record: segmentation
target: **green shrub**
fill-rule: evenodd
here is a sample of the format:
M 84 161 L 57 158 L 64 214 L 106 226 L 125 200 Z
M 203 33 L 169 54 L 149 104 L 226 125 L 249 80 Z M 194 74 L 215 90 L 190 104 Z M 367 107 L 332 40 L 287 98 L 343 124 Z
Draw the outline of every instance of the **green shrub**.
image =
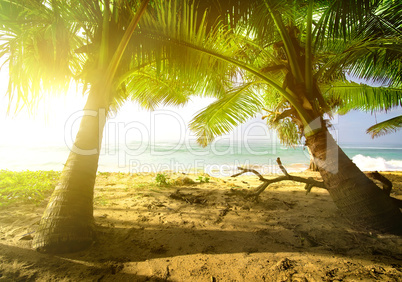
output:
M 168 176 L 166 174 L 162 173 L 158 173 L 155 179 L 155 180 L 157 184 L 157 185 L 162 186 L 166 186 L 170 184 L 168 180 Z
M 196 179 L 199 181 L 201 182 L 199 183 L 209 183 L 210 178 L 206 176 L 204 177 L 205 176 L 200 176 Z

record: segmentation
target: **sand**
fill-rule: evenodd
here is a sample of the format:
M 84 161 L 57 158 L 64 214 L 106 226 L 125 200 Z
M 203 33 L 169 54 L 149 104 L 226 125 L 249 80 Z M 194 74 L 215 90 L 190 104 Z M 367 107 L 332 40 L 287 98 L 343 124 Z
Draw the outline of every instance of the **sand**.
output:
M 179 183 L 162 187 L 155 185 L 155 174 L 135 174 L 104 173 L 98 175 L 95 190 L 95 203 L 94 214 L 96 225 L 97 238 L 89 249 L 76 253 L 60 255 L 39 254 L 31 248 L 33 234 L 24 235 L 35 231 L 46 204 L 12 206 L 0 211 L 0 281 L 359 281 L 402 281 L 402 237 L 370 232 L 362 228 L 356 228 L 341 215 L 325 190 L 316 188 L 306 195 L 303 184 L 287 181 L 271 185 L 262 193 L 257 201 L 246 200 L 239 191 L 249 191 L 259 185 L 258 178 L 252 175 L 209 179 L 209 184 L 196 181 L 199 175 L 186 175 L 197 184 Z M 393 196 L 402 199 L 402 172 L 388 172 L 384 173 L 394 184 Z M 318 173 L 306 172 L 294 175 L 319 178 Z M 170 179 L 176 179 L 185 175 L 172 174 Z

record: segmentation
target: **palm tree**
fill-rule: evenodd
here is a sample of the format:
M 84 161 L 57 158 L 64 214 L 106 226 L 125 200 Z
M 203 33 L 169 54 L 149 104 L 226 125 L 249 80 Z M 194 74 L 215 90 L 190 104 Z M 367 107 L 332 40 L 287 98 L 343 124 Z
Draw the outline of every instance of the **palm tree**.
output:
M 125 69 L 125 65 L 121 63 L 126 47 L 149 1 L 145 1 L 134 10 L 125 9 L 126 13 L 135 10 L 136 14 L 120 15 L 111 20 L 112 12 L 108 0 L 103 5 L 96 1 L 71 1 L 67 2 L 55 1 L 25 1 L 18 3 L 3 1 L 1 3 L 3 21 L 2 28 L 7 40 L 2 47 L 3 54 L 7 54 L 10 72 L 9 92 L 11 97 L 14 93 L 28 104 L 40 95 L 42 88 L 51 88 L 66 87 L 73 76 L 79 74 L 89 88 L 88 98 L 84 110 L 86 114 L 82 118 L 73 149 L 70 153 L 57 186 L 43 215 L 33 243 L 34 247 L 41 251 L 55 252 L 74 251 L 91 243 L 93 239 L 93 189 L 96 175 L 103 130 L 107 115 L 114 102 L 121 99 L 120 89 L 113 84 L 120 71 Z M 88 49 L 84 54 L 81 50 L 82 46 L 89 48 L 89 41 L 96 52 L 91 53 Z M 79 36 L 80 32 L 85 32 L 85 36 Z M 118 37 L 112 41 L 112 35 Z
M 33 242 L 33 247 L 40 251 L 58 253 L 79 250 L 93 243 L 93 191 L 96 175 L 103 130 L 108 113 L 116 110 L 125 100 L 134 100 L 151 109 L 161 104 L 179 105 L 188 101 L 190 94 L 200 91 L 206 96 L 213 88 L 216 93 L 225 88 L 210 70 L 212 66 L 219 69 L 220 63 L 214 60 L 190 61 L 186 64 L 186 52 L 189 57 L 191 52 L 167 48 L 154 42 L 157 38 L 153 32 L 155 24 L 172 36 L 178 38 L 184 37 L 199 45 L 206 35 L 205 16 L 197 17 L 194 12 L 195 6 L 185 1 L 136 1 L 92 1 L 82 0 L 60 1 L 27 1 L 18 2 L 0 1 L 2 38 L 1 55 L 7 55 L 10 76 L 9 89 L 10 100 L 15 97 L 29 106 L 41 97 L 44 87 L 53 91 L 66 89 L 72 78 L 83 83 L 88 94 L 87 102 L 73 148 L 68 158 L 57 186 L 42 217 Z M 225 72 L 231 69 L 220 67 Z M 141 28 L 137 28 L 139 21 Z
M 273 95 L 279 95 L 281 98 L 274 112 L 274 120 L 286 120 L 297 125 L 317 163 L 321 174 L 330 194 L 340 211 L 347 217 L 367 227 L 382 231 L 398 233 L 402 233 L 402 215 L 400 211 L 382 191 L 357 168 L 336 143 L 327 129 L 327 122 L 324 117 L 331 107 L 326 100 L 323 90 L 335 80 L 345 83 L 345 68 L 339 67 L 328 72 L 332 57 L 339 56 L 339 47 L 352 38 L 352 32 L 361 24 L 371 17 L 379 9 L 384 7 L 383 1 L 340 1 L 299 1 L 295 2 L 283 1 L 263 1 L 247 6 L 249 16 L 245 17 L 244 25 L 231 26 L 231 35 L 243 38 L 242 42 L 243 52 L 239 52 L 237 57 L 227 57 L 217 51 L 207 50 L 199 46 L 188 46 L 226 61 L 238 67 L 244 82 L 212 104 L 196 116 L 191 125 L 192 130 L 199 136 L 199 144 L 206 145 L 217 136 L 227 132 L 253 115 L 264 107 L 264 103 Z
M 397 70 L 401 68 L 402 50 L 401 42 L 402 28 L 400 23 L 402 19 L 402 2 L 389 1 L 384 3 L 352 33 L 352 40 L 338 42 L 334 47 L 331 43 L 332 53 L 338 55 L 332 57 L 321 70 L 325 70 L 328 81 L 320 84 L 321 91 L 332 112 L 337 112 L 342 115 L 352 110 L 358 110 L 369 112 L 387 111 L 402 104 L 401 74 Z M 291 145 L 301 143 L 302 139 L 300 134 L 295 134 L 298 130 L 294 124 L 272 117 L 269 124 L 277 129 L 282 142 Z M 366 131 L 374 138 L 398 130 L 402 124 L 401 117 L 396 117 L 372 126 Z M 368 81 L 371 85 L 346 80 L 345 73 L 352 76 L 353 80 Z M 310 163 L 310 169 L 318 169 L 313 158 Z M 334 75 L 341 70 L 340 75 Z

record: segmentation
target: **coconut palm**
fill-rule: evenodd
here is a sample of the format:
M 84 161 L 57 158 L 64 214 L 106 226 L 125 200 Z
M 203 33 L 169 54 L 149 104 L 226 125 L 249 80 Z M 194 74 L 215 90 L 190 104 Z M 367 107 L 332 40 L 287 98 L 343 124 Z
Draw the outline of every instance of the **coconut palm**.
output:
M 345 216 L 368 227 L 387 232 L 402 233 L 402 216 L 400 211 L 382 191 L 360 171 L 339 147 L 329 132 L 324 116 L 331 108 L 322 90 L 334 81 L 348 85 L 345 81 L 346 69 L 339 67 L 328 71 L 330 60 L 335 56 L 339 56 L 339 46 L 352 39 L 353 32 L 359 25 L 367 20 L 379 9 L 384 7 L 384 1 L 357 1 L 339 1 L 262 1 L 248 6 L 248 15 L 243 26 L 232 26 L 232 32 L 243 39 L 243 53 L 239 53 L 237 57 L 227 57 L 215 52 L 198 47 L 199 50 L 236 65 L 243 78 L 243 83 L 212 104 L 196 116 L 192 123 L 191 127 L 199 137 L 199 144 L 206 145 L 217 136 L 227 132 L 254 115 L 264 107 L 264 103 L 271 95 L 279 95 L 282 99 L 273 113 L 275 121 L 286 120 L 297 125 L 318 165 L 322 177 L 334 202 Z
M 188 101 L 190 94 L 200 92 L 205 96 L 213 89 L 216 96 L 226 88 L 222 82 L 226 72 L 230 76 L 230 67 L 222 66 L 217 60 L 189 60 L 191 53 L 179 48 L 171 49 L 163 44 L 153 44 L 157 37 L 153 32 L 156 26 L 177 40 L 183 37 L 195 44 L 213 45 L 214 40 L 205 41 L 206 27 L 205 15 L 201 12 L 198 18 L 194 11 L 195 6 L 187 1 L 138 1 L 90 1 L 82 0 L 60 1 L 26 1 L 17 2 L 0 1 L 0 25 L 2 38 L 1 55 L 5 55 L 9 68 L 10 79 L 8 92 L 11 100 L 16 99 L 32 109 L 47 88 L 50 92 L 65 91 L 72 79 L 82 82 L 88 97 L 73 148 L 64 167 L 60 180 L 43 215 L 33 243 L 34 248 L 44 252 L 66 252 L 79 250 L 91 244 L 93 240 L 93 194 L 103 130 L 108 113 L 117 110 L 125 100 L 134 100 L 151 110 L 161 104 L 179 105 Z M 217 72 L 209 72 L 213 65 Z M 141 28 L 137 28 L 139 21 Z
M 337 45 L 325 40 L 326 53 L 325 58 L 325 68 L 323 65 L 323 58 L 313 61 L 313 68 L 318 69 L 316 77 L 322 77 L 319 86 L 323 96 L 334 113 L 345 114 L 351 110 L 376 111 L 386 111 L 391 108 L 400 105 L 402 89 L 393 87 L 374 87 L 370 85 L 348 81 L 345 74 L 354 75 L 356 79 L 370 80 L 376 84 L 384 79 L 384 72 L 378 69 L 383 67 L 387 68 L 389 75 L 385 76 L 389 79 L 392 71 L 392 76 L 400 81 L 400 72 L 394 71 L 401 68 L 396 65 L 401 62 L 400 55 L 402 48 L 398 48 L 395 39 L 401 33 L 395 28 L 401 20 L 401 3 L 390 2 L 384 4 L 372 14 L 370 18 L 366 19 L 363 26 L 359 25 L 357 30 L 352 34 L 354 38 L 353 42 L 347 41 L 337 41 Z M 272 93 L 264 98 L 266 104 L 265 108 L 273 108 L 274 110 L 264 110 L 267 114 L 262 118 L 266 118 L 268 126 L 276 130 L 281 143 L 290 146 L 298 145 L 303 143 L 303 134 L 292 119 L 282 119 L 283 103 L 278 103 L 278 97 L 273 98 Z M 247 16 L 252 6 L 257 5 L 259 1 L 224 1 L 211 1 L 203 1 L 204 8 L 211 4 L 214 8 L 215 17 L 221 16 L 228 24 L 232 24 Z M 382 65 L 371 66 L 373 62 L 373 52 L 363 44 L 368 38 L 372 41 L 379 41 L 376 48 L 381 47 L 380 52 L 386 53 L 386 60 L 381 60 Z M 372 127 L 367 131 L 375 130 L 371 136 L 377 136 L 389 131 L 396 130 L 397 119 L 393 119 Z M 322 21 L 331 24 L 331 12 L 327 10 L 327 14 Z M 310 169 L 317 171 L 318 168 L 311 154 Z M 348 8 L 339 3 L 333 3 L 335 8 L 347 11 Z M 394 68 L 388 69 L 389 64 L 383 62 L 393 58 Z M 384 47 L 384 32 L 388 29 L 387 43 Z M 359 10 L 350 10 L 351 14 L 362 15 Z M 222 16 L 225 11 L 238 11 L 233 14 Z M 270 72 L 281 69 L 279 66 L 271 67 Z M 363 63 L 371 67 L 361 68 Z M 263 72 L 270 68 L 262 68 Z M 365 69 L 370 72 L 361 73 Z M 265 25 L 261 30 L 268 29 Z M 379 35 L 373 38 L 372 34 Z M 363 57 L 361 53 L 366 53 Z M 324 77 L 323 72 L 327 72 Z
M 9 91 L 10 98 L 15 95 L 29 105 L 40 96 L 44 88 L 49 88 L 53 91 L 58 88 L 66 88 L 73 77 L 78 75 L 89 89 L 83 116 L 73 149 L 70 153 L 57 186 L 43 215 L 33 243 L 34 247 L 41 251 L 60 252 L 78 250 L 93 241 L 93 188 L 96 175 L 103 130 L 107 115 L 114 102 L 120 100 L 122 88 L 113 85 L 118 73 L 127 67 L 120 62 L 131 36 L 149 1 L 144 1 L 141 6 L 137 5 L 125 15 L 111 20 L 112 14 L 108 0 L 102 4 L 96 1 L 71 1 L 67 2 L 55 1 L 24 1 L 17 3 L 2 1 L 2 29 L 6 40 L 2 47 L 3 54 L 8 54 L 9 76 L 10 74 Z M 116 40 L 111 40 L 113 35 Z M 90 46 L 95 51 L 90 51 Z M 83 51 L 83 47 L 88 49 Z
M 342 115 L 352 110 L 359 110 L 369 112 L 387 111 L 391 108 L 401 106 L 402 102 L 401 74 L 397 70 L 401 68 L 402 47 L 400 43 L 402 32 L 402 27 L 400 23 L 402 19 L 402 2 L 389 1 L 384 3 L 362 22 L 352 34 L 353 38 L 349 41 L 341 41 L 336 44 L 328 44 L 327 49 L 338 56 L 332 56 L 331 60 L 323 67 L 317 66 L 321 72 L 326 72 L 326 82 L 319 85 L 324 97 L 332 111 Z M 303 141 L 301 136 L 293 133 L 298 130 L 295 125 L 287 121 L 270 124 L 280 131 L 281 140 L 287 138 L 292 145 Z M 374 125 L 366 131 L 374 137 L 398 130 L 400 123 L 400 118 L 393 119 Z M 355 80 L 368 81 L 371 85 L 346 80 L 345 72 Z M 315 167 L 315 163 L 311 160 L 310 168 Z

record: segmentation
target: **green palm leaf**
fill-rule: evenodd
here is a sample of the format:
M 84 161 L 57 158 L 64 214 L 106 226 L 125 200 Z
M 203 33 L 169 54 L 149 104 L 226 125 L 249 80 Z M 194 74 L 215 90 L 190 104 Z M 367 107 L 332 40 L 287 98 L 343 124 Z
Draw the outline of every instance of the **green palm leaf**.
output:
M 201 56 L 187 48 L 164 42 L 158 39 L 158 34 L 152 31 L 158 30 L 179 40 L 186 40 L 198 45 L 206 44 L 212 48 L 219 49 L 219 40 L 214 43 L 214 37 L 206 35 L 206 14 L 202 12 L 197 16 L 196 7 L 184 1 L 154 1 L 142 19 L 139 29 L 135 32 L 133 38 L 124 40 L 125 52 L 107 52 L 117 48 L 138 8 L 139 4 L 147 1 L 116 1 L 111 3 L 110 14 L 105 14 L 105 2 L 75 0 L 71 1 L 54 1 L 50 2 L 26 1 L 22 5 L 8 1 L 0 1 L 1 8 L 0 15 L 0 55 L 5 56 L 10 75 L 9 96 L 18 100 L 20 105 L 24 105 L 34 109 L 47 88 L 53 94 L 58 90 L 65 92 L 73 78 L 87 85 L 83 89 L 89 89 L 91 85 L 106 75 L 113 87 L 110 93 L 110 101 L 112 108 L 117 108 L 127 99 L 139 99 L 143 105 L 152 108 L 163 103 L 178 105 L 184 103 L 184 96 L 197 91 L 202 95 L 217 96 L 222 95 L 234 74 L 230 72 L 234 68 L 209 57 Z M 98 66 L 110 63 L 110 75 Z M 142 79 L 150 84 L 146 92 L 145 82 L 135 83 L 133 78 Z M 216 30 L 213 36 L 225 38 L 220 31 Z M 231 56 L 236 48 L 226 48 Z M 119 57 L 112 61 L 112 55 L 118 53 Z M 56 78 L 60 83 L 61 87 L 56 85 Z M 161 83 L 160 87 L 155 86 L 157 82 Z M 152 101 L 147 105 L 146 100 Z
M 387 38 L 373 38 L 357 40 L 346 48 L 341 54 L 334 56 L 327 66 L 327 76 L 331 75 L 340 69 L 346 69 L 351 76 L 372 81 L 378 84 L 387 84 L 395 86 L 402 85 L 402 77 L 399 70 L 402 68 L 402 37 L 389 37 Z
M 269 128 L 275 129 L 277 133 L 277 137 L 278 137 L 281 143 L 287 146 L 294 146 L 300 143 L 301 139 L 301 136 L 300 131 L 297 125 L 291 118 L 287 117 L 284 118 L 279 120 L 275 119 L 278 117 L 274 114 L 271 114 L 267 116 L 267 124 Z
M 44 89 L 49 89 L 53 94 L 67 89 L 74 72 L 81 64 L 80 58 L 75 56 L 72 51 L 81 44 L 82 38 L 76 36 L 78 30 L 77 26 L 69 24 L 57 11 L 64 4 L 57 2 L 53 8 L 45 3 L 34 1 L 25 1 L 23 5 L 7 1 L 0 1 L 0 31 L 1 37 L 0 56 L 4 58 L 10 74 L 8 89 L 10 100 L 17 96 L 17 108 L 21 100 L 31 111 L 35 108 L 37 100 L 44 96 Z
M 155 50 L 155 63 L 158 71 L 163 70 L 175 72 L 185 83 L 204 84 L 206 89 L 200 90 L 200 94 L 218 96 L 223 94 L 227 83 L 229 83 L 234 74 L 234 67 L 223 61 L 206 54 L 187 47 L 190 46 L 202 46 L 209 50 L 219 51 L 225 45 L 224 54 L 231 57 L 239 50 L 237 42 L 221 29 L 217 28 L 207 34 L 206 14 L 197 15 L 194 5 L 189 7 L 185 6 L 180 10 L 177 2 L 173 1 L 163 3 L 161 8 L 151 13 L 144 15 L 141 24 L 141 33 L 137 35 L 141 46 L 138 46 L 138 54 L 143 54 L 149 50 Z
M 141 70 L 131 77 L 129 82 L 127 84 L 127 90 L 128 94 L 127 98 L 138 103 L 143 107 L 147 109 L 153 110 L 162 105 L 166 105 L 179 106 L 184 104 L 189 101 L 190 97 L 193 93 L 192 88 L 189 86 L 182 83 L 182 81 L 168 75 L 162 76 L 163 75 L 155 76 L 154 72 L 148 73 L 143 70 Z
M 382 1 L 376 0 L 361 0 L 341 1 L 343 0 L 327 1 L 317 1 L 320 5 L 316 8 L 319 16 L 319 19 L 314 30 L 315 44 L 315 48 L 323 48 L 333 45 L 334 40 L 342 39 L 344 42 L 351 38 L 354 30 L 355 29 L 364 22 L 366 16 L 373 14 Z
M 371 135 L 372 138 L 378 137 L 384 135 L 394 132 L 401 129 L 402 127 L 402 115 L 376 124 L 367 129 L 367 133 Z
M 381 1 L 381 4 L 376 9 L 371 11 L 369 16 L 353 31 L 351 40 L 345 44 L 342 42 L 334 46 L 333 51 L 337 53 L 326 68 L 330 71 L 326 72 L 330 76 L 339 69 L 346 69 L 350 75 L 382 84 L 392 85 L 397 87 L 402 85 L 402 77 L 400 73 L 402 57 L 402 44 L 401 40 L 402 36 L 402 3 L 399 1 Z
M 264 104 L 263 96 L 259 92 L 255 90 L 253 86 L 264 82 L 260 81 L 257 81 L 246 84 L 234 89 L 223 97 L 211 104 L 200 113 L 194 117 L 189 126 L 191 130 L 195 133 L 198 138 L 197 141 L 200 145 L 204 146 L 213 141 L 216 137 L 229 132 L 237 126 L 252 117 L 263 108 Z
M 364 84 L 360 84 L 353 82 L 344 82 L 340 81 L 327 85 L 323 85 L 322 88 L 325 93 L 324 95 L 329 102 L 337 108 L 339 113 L 343 114 L 351 110 L 376 111 L 381 111 L 388 110 L 394 107 L 402 106 L 402 88 L 380 87 L 374 87 Z

